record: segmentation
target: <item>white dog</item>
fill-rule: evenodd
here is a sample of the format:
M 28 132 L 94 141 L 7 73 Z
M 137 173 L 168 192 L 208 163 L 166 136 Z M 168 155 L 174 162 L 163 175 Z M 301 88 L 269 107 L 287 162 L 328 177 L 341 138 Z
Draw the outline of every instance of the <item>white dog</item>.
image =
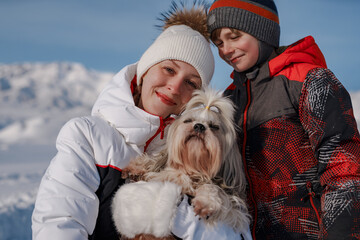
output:
M 153 157 L 145 154 L 131 161 L 127 168 L 123 169 L 123 179 L 128 177 L 141 181 L 134 183 L 126 184 L 119 189 L 113 200 L 113 218 L 118 231 L 127 238 L 147 239 L 143 237 L 155 236 L 160 239 L 171 239 L 170 228 L 181 196 L 185 194 L 191 197 L 195 214 L 203 218 L 207 225 L 214 225 L 219 221 L 223 222 L 240 232 L 248 227 L 249 217 L 244 199 L 245 178 L 243 172 L 241 156 L 238 149 L 235 125 L 233 121 L 234 108 L 232 102 L 228 99 L 223 97 L 221 93 L 208 89 L 204 91 L 195 91 L 193 97 L 189 102 L 180 117 L 170 126 L 167 139 L 167 145 L 166 149 Z

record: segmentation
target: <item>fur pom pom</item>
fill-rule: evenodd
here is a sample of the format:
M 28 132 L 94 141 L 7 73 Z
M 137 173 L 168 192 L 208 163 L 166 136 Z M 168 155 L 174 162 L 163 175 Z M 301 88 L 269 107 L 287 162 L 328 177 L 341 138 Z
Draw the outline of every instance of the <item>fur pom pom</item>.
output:
M 186 25 L 197 31 L 205 37 L 209 42 L 209 35 L 207 25 L 207 11 L 210 5 L 204 1 L 200 1 L 194 0 L 192 6 L 193 7 L 187 7 L 184 1 L 180 2 L 181 7 L 174 1 L 172 1 L 171 8 L 169 11 L 161 14 L 162 18 L 158 18 L 163 22 L 162 28 L 165 29 L 171 26 L 178 25 Z
M 158 237 L 165 237 L 170 235 L 173 220 L 175 216 L 176 208 L 181 196 L 181 187 L 171 182 L 148 182 L 138 181 L 140 182 L 131 183 L 121 186 L 115 195 L 112 204 L 112 211 L 114 223 L 119 233 L 125 237 L 132 238 L 139 234 L 149 234 Z

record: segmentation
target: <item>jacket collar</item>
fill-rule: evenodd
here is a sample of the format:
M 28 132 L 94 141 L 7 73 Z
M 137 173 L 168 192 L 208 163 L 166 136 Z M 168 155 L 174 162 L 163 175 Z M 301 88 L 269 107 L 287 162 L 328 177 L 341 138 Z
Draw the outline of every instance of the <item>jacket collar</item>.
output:
M 286 48 L 282 47 L 278 49 L 277 56 L 273 58 L 269 61 L 269 65 L 270 75 L 274 76 L 286 68 L 295 64 L 303 63 L 312 65 L 313 66 L 317 66 L 323 68 L 327 67 L 325 59 L 321 51 L 312 36 L 308 36 L 294 43 Z

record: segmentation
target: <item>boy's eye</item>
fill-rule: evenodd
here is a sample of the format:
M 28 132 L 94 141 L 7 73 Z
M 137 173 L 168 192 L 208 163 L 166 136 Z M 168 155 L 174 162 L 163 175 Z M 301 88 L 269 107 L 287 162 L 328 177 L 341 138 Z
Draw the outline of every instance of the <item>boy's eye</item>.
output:
M 232 34 L 230 37 L 230 39 L 234 40 L 238 39 L 241 35 L 239 34 Z
M 216 47 L 220 47 L 221 46 L 223 42 L 221 41 L 215 41 L 214 43 Z

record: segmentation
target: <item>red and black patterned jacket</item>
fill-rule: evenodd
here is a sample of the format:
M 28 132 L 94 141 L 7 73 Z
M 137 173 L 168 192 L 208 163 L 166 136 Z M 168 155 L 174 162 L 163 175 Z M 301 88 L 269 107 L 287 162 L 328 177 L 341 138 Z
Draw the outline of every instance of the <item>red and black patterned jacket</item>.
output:
M 234 81 L 225 92 L 236 103 L 237 109 L 236 120 L 240 126 L 239 143 L 249 184 L 248 193 L 248 203 L 253 217 L 252 232 L 255 239 L 360 239 L 360 139 L 349 94 L 331 71 L 326 68 L 325 60 L 313 38 L 309 36 L 284 49 L 280 48 L 273 54 L 268 62 L 246 74 L 233 72 Z

